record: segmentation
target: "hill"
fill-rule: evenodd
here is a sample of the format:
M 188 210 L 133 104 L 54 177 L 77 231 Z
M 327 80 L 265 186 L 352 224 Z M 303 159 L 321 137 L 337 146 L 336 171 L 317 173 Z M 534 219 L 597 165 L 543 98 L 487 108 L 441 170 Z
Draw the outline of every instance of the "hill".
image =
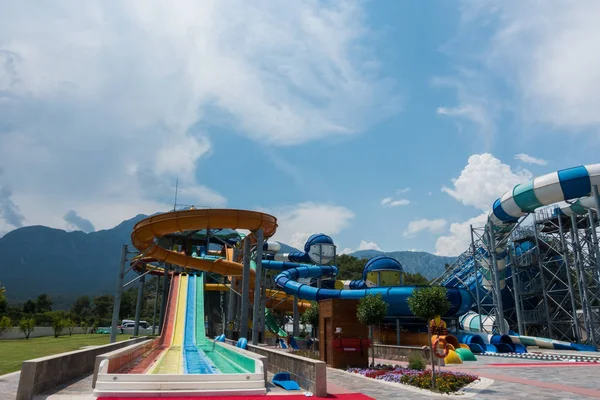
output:
M 411 273 L 419 273 L 429 279 L 437 277 L 445 271 L 445 264 L 452 264 L 456 259 L 456 257 L 451 257 L 439 256 L 425 252 L 401 251 L 385 252 L 374 250 L 362 250 L 349 254 L 357 258 L 368 259 L 376 256 L 383 255 L 391 257 L 399 261 L 403 266 L 405 271 Z
M 63 230 L 39 226 L 28 226 L 9 232 L 0 239 L 0 280 L 5 287 L 8 300 L 12 303 L 19 303 L 45 292 L 51 295 L 56 308 L 64 308 L 71 304 L 77 296 L 84 295 L 92 296 L 114 292 L 118 265 L 120 261 L 121 248 L 124 243 L 130 243 L 130 233 L 135 223 L 147 216 L 138 215 L 113 228 L 86 234 L 80 231 L 67 232 Z

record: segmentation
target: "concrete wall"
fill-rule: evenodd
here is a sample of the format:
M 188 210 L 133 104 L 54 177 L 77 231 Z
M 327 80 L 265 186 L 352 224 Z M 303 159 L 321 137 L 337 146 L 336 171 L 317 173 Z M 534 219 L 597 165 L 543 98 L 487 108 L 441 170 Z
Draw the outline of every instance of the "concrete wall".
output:
M 267 368 L 270 373 L 289 372 L 292 379 L 296 381 L 303 389 L 310 391 L 317 397 L 327 397 L 327 376 L 326 365 L 324 362 L 294 355 L 286 352 L 269 349 L 262 346 L 254 346 L 249 344 L 247 349 L 253 352 L 267 357 Z
M 54 330 L 50 327 L 35 327 L 33 332 L 30 334 L 30 338 L 41 337 L 54 336 Z M 0 340 L 21 339 L 25 339 L 25 335 L 21 332 L 19 328 L 13 327 L 6 332 L 0 339 Z M 152 335 L 152 329 L 147 329 L 139 328 L 139 335 Z M 83 328 L 79 327 L 75 327 L 72 334 L 83 334 Z M 123 334 L 133 335 L 134 328 L 125 328 Z M 65 328 L 60 336 L 68 336 L 68 330 Z M 116 331 L 120 334 L 120 330 Z M 157 333 L 157 330 L 154 331 Z
M 54 330 L 50 327 L 35 327 L 33 331 L 30 335 L 30 338 L 50 336 L 54 336 Z M 0 340 L 19 339 L 25 339 L 25 335 L 21 332 L 19 328 L 10 328 L 0 339 Z M 79 327 L 76 327 L 73 332 L 73 334 L 83 334 L 83 329 Z M 65 327 L 61 335 L 62 336 L 68 335 L 68 331 Z
M 17 396 L 17 400 L 31 400 L 36 395 L 54 388 L 59 385 L 69 381 L 84 374 L 92 372 L 94 368 L 96 356 L 148 339 L 144 337 L 141 337 L 106 345 L 82 350 L 74 351 L 31 360 L 24 361 L 22 366 L 18 388 Z
M 96 383 L 100 364 L 104 359 L 109 360 L 108 374 L 118 372 L 121 368 L 130 363 L 142 355 L 151 350 L 159 344 L 159 338 L 155 338 L 132 344 L 122 348 L 96 356 L 93 376 L 92 387 L 94 388 Z
M 428 347 L 414 346 L 402 346 L 380 345 L 375 344 L 374 347 L 375 354 L 375 358 L 381 358 L 391 360 L 404 361 L 408 361 L 409 354 L 414 353 L 418 353 L 424 358 L 425 362 L 430 363 L 430 351 Z

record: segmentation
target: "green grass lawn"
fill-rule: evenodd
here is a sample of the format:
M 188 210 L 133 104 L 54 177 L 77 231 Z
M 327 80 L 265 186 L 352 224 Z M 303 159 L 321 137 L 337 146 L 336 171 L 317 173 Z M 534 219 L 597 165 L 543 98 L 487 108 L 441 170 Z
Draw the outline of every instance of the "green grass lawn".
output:
M 42 337 L 28 339 L 0 340 L 0 375 L 20 370 L 23 361 L 70 351 L 77 350 L 84 346 L 108 344 L 110 335 L 104 334 L 77 334 L 79 335 L 52 337 Z M 117 335 L 117 341 L 129 339 L 130 335 Z

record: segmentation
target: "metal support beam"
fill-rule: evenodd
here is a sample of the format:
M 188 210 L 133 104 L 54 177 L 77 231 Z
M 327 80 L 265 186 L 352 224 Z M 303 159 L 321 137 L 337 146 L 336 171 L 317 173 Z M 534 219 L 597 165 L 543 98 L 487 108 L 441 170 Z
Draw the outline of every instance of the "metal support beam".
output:
M 300 331 L 299 327 L 300 323 L 300 317 L 299 313 L 298 300 L 299 302 L 298 296 L 294 295 L 293 304 L 293 336 L 296 336 L 295 337 L 299 336 Z
M 559 230 L 561 246 L 561 252 L 562 258 L 564 265 L 568 283 L 569 289 L 569 294 L 572 311 L 572 326 L 573 332 L 577 342 L 581 342 L 580 335 L 579 325 L 577 317 L 577 311 L 573 285 L 571 275 L 571 269 L 569 265 L 569 260 L 566 241 L 565 240 L 565 234 L 563 225 L 562 220 L 562 216 L 558 217 Z
M 228 293 L 228 304 L 227 321 L 228 326 L 227 328 L 228 332 L 228 336 L 231 340 L 233 337 L 234 325 L 235 307 L 237 303 L 237 299 L 232 289 Z M 230 282 L 230 287 L 233 287 L 235 284 L 236 278 L 233 276 Z
M 396 321 L 396 336 L 397 346 L 400 346 L 400 319 L 397 318 Z
M 158 304 L 159 293 L 160 281 L 161 281 L 160 276 L 156 276 L 156 280 L 155 297 L 153 313 L 152 326 L 152 335 L 155 335 L 156 327 L 156 316 Z
M 266 330 L 265 324 L 266 326 L 265 318 L 266 306 L 267 294 L 266 289 L 267 291 L 267 269 L 263 270 L 262 286 L 261 305 L 260 307 L 262 315 L 261 324 L 262 340 L 264 344 L 266 341 L 265 332 L 266 334 Z
M 479 325 L 480 329 L 483 329 L 482 321 L 482 317 L 481 313 L 482 313 L 480 296 L 479 289 L 479 271 L 476 254 L 476 250 L 473 230 L 473 226 L 471 224 L 470 227 L 471 242 L 472 250 L 472 254 L 474 266 L 474 275 L 475 273 L 474 279 L 476 284 L 475 287 L 477 307 L 478 313 Z
M 501 292 L 499 280 L 499 276 L 498 265 L 496 255 L 496 249 L 494 233 L 492 224 L 488 222 L 488 234 L 490 246 L 490 253 L 492 257 L 492 264 L 490 268 L 494 282 L 494 291 L 496 295 L 496 315 L 500 332 L 503 335 L 507 334 L 503 321 L 504 321 L 504 316 Z
M 572 227 L 571 232 L 573 248 L 578 284 L 581 300 L 583 316 L 584 316 L 584 323 L 588 339 L 594 344 L 595 341 L 591 308 L 589 301 L 588 292 L 585 281 L 585 275 L 583 270 L 582 261 L 583 263 L 582 257 L 576 216 L 571 214 L 571 221 Z
M 123 287 L 124 273 L 125 267 L 127 260 L 127 245 L 123 245 L 122 248 L 121 258 L 119 267 L 113 308 L 112 323 L 111 328 L 110 343 L 114 343 L 116 340 L 117 331 L 117 327 L 119 320 L 120 307 L 122 291 Z
M 515 308 L 517 316 L 517 321 L 518 332 L 521 336 L 524 334 L 522 313 L 521 312 L 521 308 L 519 300 L 520 299 L 519 284 L 517 276 L 516 265 L 516 260 L 511 257 L 512 264 L 510 263 L 512 271 L 512 277 L 514 294 L 515 302 Z
M 162 290 L 161 306 L 159 316 L 159 327 L 158 334 L 161 335 L 162 333 L 162 329 L 164 322 L 166 312 L 166 308 L 168 297 L 170 281 L 169 274 L 170 267 L 167 263 L 164 267 L 163 283 Z
M 544 268 L 542 264 L 542 256 L 540 248 L 540 241 L 538 235 L 536 223 L 536 217 L 533 213 L 534 227 L 534 236 L 535 240 L 537 257 L 537 261 L 539 269 L 541 284 L 543 292 L 543 298 L 545 317 L 549 337 L 552 337 L 552 328 L 549 307 L 547 290 L 545 280 L 544 272 Z
M 139 333 L 139 323 L 141 315 L 141 310 L 143 306 L 144 293 L 145 279 L 144 267 L 142 270 L 142 274 L 140 279 L 140 283 L 138 289 L 137 301 L 136 304 L 135 319 L 133 335 L 138 337 Z
M 258 339 L 260 328 L 261 314 L 264 314 L 264 309 L 261 309 L 261 298 L 262 264 L 263 230 L 259 229 L 256 233 L 257 242 L 256 247 L 255 262 L 256 266 L 255 273 L 255 277 L 253 317 L 252 336 L 252 345 L 258 345 Z
M 247 340 L 248 334 L 249 302 L 250 276 L 250 238 L 251 237 L 247 236 L 244 241 L 243 267 L 242 284 L 242 296 L 241 321 L 240 338 L 246 338 Z

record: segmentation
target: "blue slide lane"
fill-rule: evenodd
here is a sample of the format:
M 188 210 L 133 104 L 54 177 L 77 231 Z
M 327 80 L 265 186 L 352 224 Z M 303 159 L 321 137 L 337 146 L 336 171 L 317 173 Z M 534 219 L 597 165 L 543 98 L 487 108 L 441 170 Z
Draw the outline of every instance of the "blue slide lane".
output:
M 380 293 L 388 304 L 388 316 L 413 316 L 406 301 L 417 287 L 413 286 L 387 287 L 376 287 L 367 289 L 345 290 L 317 288 L 297 282 L 298 278 L 304 278 L 330 276 L 336 276 L 338 272 L 337 266 L 317 266 L 292 262 L 263 260 L 263 268 L 283 271 L 275 277 L 276 284 L 288 294 L 296 295 L 300 298 L 306 300 L 319 300 L 335 298 L 346 299 L 359 299 L 367 295 Z M 447 295 L 452 307 L 445 316 L 449 317 L 462 315 L 470 310 L 473 300 L 466 289 L 448 288 Z
M 189 279 L 187 299 L 186 312 L 183 358 L 184 370 L 186 374 L 208 374 L 217 373 L 216 369 L 203 353 L 196 347 L 195 338 L 195 321 L 196 291 L 197 276 L 190 276 Z

